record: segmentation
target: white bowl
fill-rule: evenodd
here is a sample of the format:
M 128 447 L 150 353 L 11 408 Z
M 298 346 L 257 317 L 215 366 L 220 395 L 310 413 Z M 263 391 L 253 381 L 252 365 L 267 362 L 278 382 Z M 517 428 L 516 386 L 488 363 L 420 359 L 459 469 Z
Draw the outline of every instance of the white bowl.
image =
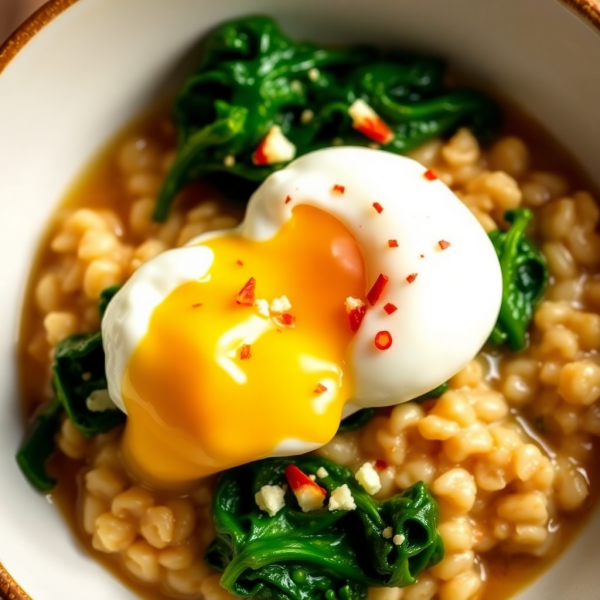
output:
M 57 511 L 26 484 L 13 459 L 22 436 L 15 371 L 15 342 L 24 285 L 38 239 L 48 217 L 82 167 L 109 138 L 176 79 L 183 61 L 208 29 L 224 19 L 251 12 L 275 15 L 290 34 L 329 43 L 366 42 L 424 50 L 448 58 L 451 63 L 525 107 L 569 148 L 600 186 L 600 120 L 597 113 L 600 102 L 600 12 L 589 0 L 572 1 L 573 11 L 557 0 L 505 0 L 485 3 L 480 0 L 369 0 L 304 0 L 300 1 L 246 0 L 52 0 L 0 50 L 0 245 L 2 288 L 0 299 L 0 443 L 0 596 L 24 598 L 14 581 L 35 600 L 123 600 L 136 597 L 79 548 Z M 599 558 L 600 510 L 596 513 L 578 538 L 552 569 L 518 597 L 524 600 L 557 597 L 566 600 L 597 600 L 600 596 Z

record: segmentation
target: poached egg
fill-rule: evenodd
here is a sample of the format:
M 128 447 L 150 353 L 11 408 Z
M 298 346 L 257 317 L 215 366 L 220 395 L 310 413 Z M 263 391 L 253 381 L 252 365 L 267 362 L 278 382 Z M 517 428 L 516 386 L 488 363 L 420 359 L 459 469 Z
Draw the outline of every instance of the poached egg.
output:
M 468 209 L 433 173 L 414 161 L 385 151 L 341 146 L 307 154 L 271 175 L 251 197 L 243 223 L 236 229 L 204 234 L 184 247 L 166 252 L 141 266 L 109 304 L 102 325 L 109 393 L 116 405 L 128 415 L 122 450 L 131 466 L 146 482 L 170 485 L 183 484 L 218 471 L 266 457 L 296 454 L 316 449 L 334 437 L 342 418 L 362 408 L 387 406 L 405 402 L 438 386 L 465 366 L 483 346 L 495 324 L 501 301 L 502 281 L 498 260 L 488 236 Z

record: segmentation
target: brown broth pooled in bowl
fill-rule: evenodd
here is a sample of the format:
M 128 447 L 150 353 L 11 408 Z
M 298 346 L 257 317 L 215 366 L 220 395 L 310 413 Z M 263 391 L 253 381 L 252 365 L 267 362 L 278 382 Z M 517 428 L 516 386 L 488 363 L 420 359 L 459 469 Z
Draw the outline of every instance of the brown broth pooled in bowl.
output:
M 482 149 L 469 130 L 459 130 L 449 141 L 434 140 L 410 154 L 448 183 L 488 231 L 497 227 L 505 210 L 523 205 L 534 210 L 534 238 L 547 258 L 552 278 L 532 324 L 530 345 L 524 352 L 484 351 L 450 381 L 450 390 L 437 400 L 384 409 L 362 429 L 338 436 L 318 453 L 355 470 L 368 460 L 377 460 L 383 487 L 377 498 L 385 498 L 421 480 L 429 486 L 441 506 L 440 532 L 447 550 L 443 561 L 421 575 L 417 583 L 407 588 L 371 588 L 369 600 L 458 600 L 507 598 L 551 565 L 589 514 L 597 491 L 598 437 L 600 433 L 600 402 L 595 399 L 600 382 L 600 237 L 596 232 L 600 211 L 572 160 L 528 119 L 510 109 L 504 134 L 490 149 Z M 173 159 L 175 133 L 163 107 L 128 130 L 104 152 L 53 217 L 34 266 L 24 308 L 20 342 L 20 365 L 25 412 L 29 415 L 48 398 L 52 348 L 68 334 L 99 330 L 98 300 L 101 290 L 124 281 L 144 262 L 168 248 L 180 246 L 202 232 L 234 226 L 242 219 L 242 206 L 227 201 L 208 186 L 196 183 L 184 192 L 164 224 L 153 223 L 152 216 L 157 191 Z M 51 493 L 83 546 L 145 598 L 203 596 L 209 600 L 232 596 L 218 585 L 219 578 L 201 558 L 214 533 L 209 511 L 214 478 L 201 482 L 193 493 L 182 497 L 151 491 L 136 484 L 126 472 L 119 453 L 120 428 L 88 440 L 66 419 L 57 437 L 58 451 L 50 466 L 60 485 Z

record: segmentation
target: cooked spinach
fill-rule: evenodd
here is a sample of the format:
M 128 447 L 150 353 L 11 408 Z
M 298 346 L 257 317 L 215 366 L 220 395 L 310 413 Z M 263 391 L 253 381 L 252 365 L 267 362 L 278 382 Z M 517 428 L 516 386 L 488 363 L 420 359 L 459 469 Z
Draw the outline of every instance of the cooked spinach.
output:
M 377 411 L 375 408 L 369 408 L 360 410 L 347 417 L 341 421 L 340 426 L 337 432 L 339 434 L 350 432 L 360 428 L 367 424 L 375 415 Z M 423 402 L 430 399 L 436 399 L 443 395 L 449 388 L 449 384 L 444 382 L 429 392 L 410 400 L 413 402 Z
M 436 399 L 440 397 L 449 390 L 449 386 L 448 382 L 444 382 L 429 392 L 418 397 L 411 401 L 418 402 L 423 402 L 430 399 Z
M 98 304 L 98 308 L 101 318 L 103 318 L 109 303 L 116 294 L 122 287 L 122 285 L 115 285 L 104 289 L 101 293 L 100 298 Z
M 208 174 L 227 173 L 259 184 L 272 172 L 285 166 L 285 162 L 263 166 L 253 164 L 252 155 L 273 124 L 279 126 L 282 132 L 296 147 L 298 156 L 317 149 L 330 146 L 339 140 L 348 145 L 368 145 L 372 140 L 353 129 L 348 109 L 355 100 L 362 99 L 376 111 L 394 133 L 394 139 L 383 148 L 392 152 L 404 153 L 433 137 L 451 132 L 461 125 L 469 126 L 479 135 L 485 137 L 494 132 L 500 120 L 499 109 L 485 96 L 473 90 L 449 90 L 444 83 L 445 65 L 440 60 L 411 54 L 383 52 L 372 47 L 357 47 L 346 49 L 327 49 L 311 43 L 293 41 L 283 33 L 272 18 L 254 16 L 224 23 L 207 36 L 199 69 L 188 78 L 176 99 L 174 117 L 178 132 L 177 156 L 160 192 L 154 218 L 163 221 L 176 194 L 191 182 Z M 224 159 L 230 156 L 236 158 L 233 166 Z
M 221 585 L 237 596 L 274 600 L 356 600 L 366 598 L 367 587 L 404 586 L 412 584 L 423 570 L 441 560 L 444 554 L 443 543 L 437 529 L 439 512 L 437 504 L 424 483 L 419 482 L 400 494 L 381 502 L 368 495 L 357 483 L 349 469 L 314 455 L 304 455 L 299 457 L 267 459 L 227 471 L 220 478 L 213 499 L 212 513 L 217 536 L 206 552 L 205 559 L 210 566 L 222 572 Z M 328 477 L 318 479 L 318 484 L 330 492 L 344 484 L 350 487 L 357 509 L 330 511 L 326 508 L 306 513 L 301 511 L 291 490 L 286 490 L 284 507 L 271 518 L 256 505 L 255 494 L 265 485 L 282 485 L 285 481 L 284 470 L 292 463 L 306 473 L 316 473 L 321 466 L 326 469 Z M 399 545 L 383 535 L 383 530 L 392 527 L 392 535 L 400 534 L 406 539 Z
M 340 434 L 346 433 L 360 428 L 367 424 L 376 414 L 376 409 L 372 408 L 363 409 L 356 412 L 342 420 L 338 429 L 337 433 Z
M 548 282 L 548 270 L 545 258 L 530 239 L 525 236 L 525 232 L 533 217 L 532 212 L 526 208 L 506 211 L 505 218 L 511 225 L 507 231 L 494 230 L 489 235 L 497 254 L 501 266 L 503 287 L 501 307 L 497 323 L 490 337 L 490 341 L 496 345 L 507 343 L 512 351 L 522 350 L 527 344 L 527 330 L 532 318 L 535 307 L 541 298 Z
M 106 390 L 105 358 L 100 331 L 95 333 L 76 334 L 62 340 L 55 348 L 52 383 L 54 398 L 36 414 L 32 425 L 17 454 L 17 461 L 23 473 L 34 487 L 41 491 L 47 491 L 53 488 L 56 482 L 46 473 L 46 462 L 55 449 L 54 438 L 60 427 L 63 414 L 66 412 L 75 427 L 87 437 L 106 432 L 121 424 L 127 417 L 118 409 L 93 412 L 87 408 L 87 398 L 95 391 Z M 109 302 L 118 290 L 120 286 L 114 286 L 103 291 L 99 303 L 99 309 L 102 317 Z
M 54 438 L 60 427 L 63 408 L 58 399 L 54 398 L 36 414 L 34 422 L 25 439 L 21 445 L 16 458 L 20 469 L 32 485 L 40 491 L 47 492 L 55 486 L 56 481 L 48 475 L 46 468 L 46 462 L 54 450 Z
M 98 412 L 92 412 L 87 407 L 86 402 L 92 392 L 107 389 L 107 382 L 105 372 L 105 355 L 103 350 L 101 332 L 90 334 L 75 334 L 58 343 L 55 351 L 53 383 L 56 395 L 76 428 L 80 430 L 84 436 L 88 437 L 109 431 L 124 421 L 126 417 L 124 413 L 116 408 Z

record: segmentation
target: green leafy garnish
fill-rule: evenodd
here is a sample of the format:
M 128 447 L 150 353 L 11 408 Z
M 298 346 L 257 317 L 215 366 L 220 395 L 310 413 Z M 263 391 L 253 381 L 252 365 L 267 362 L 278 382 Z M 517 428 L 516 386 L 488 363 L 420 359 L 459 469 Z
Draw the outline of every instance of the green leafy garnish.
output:
M 48 475 L 46 468 L 46 462 L 54 450 L 54 437 L 60 428 L 63 409 L 58 399 L 54 398 L 37 413 L 33 424 L 21 446 L 17 454 L 17 462 L 22 472 L 33 486 L 41 492 L 46 492 L 55 487 L 56 481 Z
M 94 413 L 88 409 L 86 405 L 87 400 L 93 392 L 107 389 L 107 382 L 105 372 L 105 356 L 100 332 L 91 334 L 75 334 L 60 342 L 57 346 L 55 352 L 53 384 L 57 397 L 65 409 L 74 426 L 82 432 L 84 436 L 91 437 L 97 434 L 107 432 L 122 423 L 126 417 L 124 413 L 116 408 Z
M 227 471 L 220 477 L 213 500 L 212 513 L 217 536 L 206 552 L 205 560 L 210 566 L 223 573 L 220 584 L 236 596 L 275 600 L 356 600 L 365 598 L 368 587 L 393 587 L 411 585 L 422 571 L 440 561 L 444 553 L 442 540 L 437 531 L 439 512 L 437 504 L 424 483 L 419 482 L 400 494 L 381 502 L 368 495 L 357 483 L 349 469 L 313 455 L 289 458 L 266 459 Z M 324 466 L 329 476 L 318 479 L 318 484 L 330 492 L 344 484 L 349 486 L 357 508 L 349 511 L 323 509 L 306 513 L 301 511 L 291 490 L 285 492 L 285 506 L 272 517 L 258 509 L 254 495 L 265 485 L 281 485 L 285 483 L 284 470 L 292 463 L 308 475 Z M 399 546 L 391 539 L 397 534 L 405 537 Z M 392 538 L 384 537 L 382 532 L 391 526 Z
M 436 399 L 440 397 L 448 391 L 449 387 L 448 382 L 444 382 L 432 390 L 412 400 L 414 402 L 423 402 L 430 399 Z
M 101 318 L 103 318 L 109 303 L 116 294 L 122 287 L 122 285 L 115 285 L 108 288 L 104 289 L 101 293 L 98 303 L 98 308 Z
M 87 407 L 87 400 L 93 392 L 103 391 L 107 389 L 107 382 L 105 372 L 105 355 L 103 350 L 101 332 L 84 334 L 76 334 L 62 340 L 55 348 L 52 383 L 55 394 L 53 399 L 36 414 L 32 425 L 17 454 L 17 461 L 23 473 L 34 487 L 44 492 L 53 488 L 56 483 L 46 472 L 46 462 L 53 452 L 55 447 L 54 438 L 60 427 L 63 414 L 67 414 L 75 427 L 81 431 L 84 436 L 88 438 L 100 433 L 104 433 L 123 423 L 126 417 L 121 411 L 115 408 L 99 412 L 90 411 Z M 118 290 L 119 285 L 103 290 L 99 303 L 100 314 L 103 315 L 109 302 Z
M 548 271 L 546 261 L 542 253 L 538 250 L 530 239 L 525 236 L 525 232 L 533 217 L 532 212 L 527 209 L 518 209 L 505 212 L 505 218 L 511 225 L 507 231 L 493 230 L 489 235 L 498 256 L 502 273 L 503 286 L 501 307 L 497 323 L 490 337 L 490 341 L 497 346 L 507 342 L 511 350 L 516 351 L 523 349 L 527 342 L 527 330 L 533 316 L 535 307 L 541 298 L 548 282 Z
M 363 409 L 356 412 L 342 420 L 337 433 L 341 434 L 350 432 L 360 428 L 367 424 L 376 414 L 376 409 L 372 408 Z
M 293 41 L 283 33 L 272 18 L 256 16 L 227 22 L 213 30 L 206 38 L 203 57 L 197 71 L 187 79 L 176 100 L 174 118 L 178 131 L 177 156 L 160 192 L 154 218 L 163 221 L 176 194 L 191 182 L 208 174 L 227 173 L 259 184 L 272 172 L 285 166 L 287 162 L 258 166 L 252 162 L 252 155 L 273 124 L 279 126 L 282 132 L 296 147 L 298 156 L 340 141 L 344 144 L 366 146 L 374 141 L 353 128 L 348 109 L 356 99 L 362 99 L 376 111 L 394 133 L 394 139 L 382 148 L 397 153 L 405 153 L 432 138 L 453 131 L 461 125 L 471 126 L 478 135 L 485 137 L 495 130 L 500 120 L 499 109 L 485 96 L 473 90 L 448 90 L 444 83 L 445 67 L 441 61 L 412 54 L 384 53 L 372 47 L 357 47 L 341 50 L 323 48 L 311 43 Z M 234 164 L 229 164 L 225 157 L 234 157 Z
M 375 415 L 377 411 L 375 408 L 369 408 L 360 410 L 341 421 L 340 426 L 337 432 L 339 434 L 347 433 L 360 428 L 367 424 Z M 428 400 L 438 398 L 448 391 L 449 387 L 448 382 L 444 382 L 432 390 L 415 398 L 410 401 L 419 403 Z

